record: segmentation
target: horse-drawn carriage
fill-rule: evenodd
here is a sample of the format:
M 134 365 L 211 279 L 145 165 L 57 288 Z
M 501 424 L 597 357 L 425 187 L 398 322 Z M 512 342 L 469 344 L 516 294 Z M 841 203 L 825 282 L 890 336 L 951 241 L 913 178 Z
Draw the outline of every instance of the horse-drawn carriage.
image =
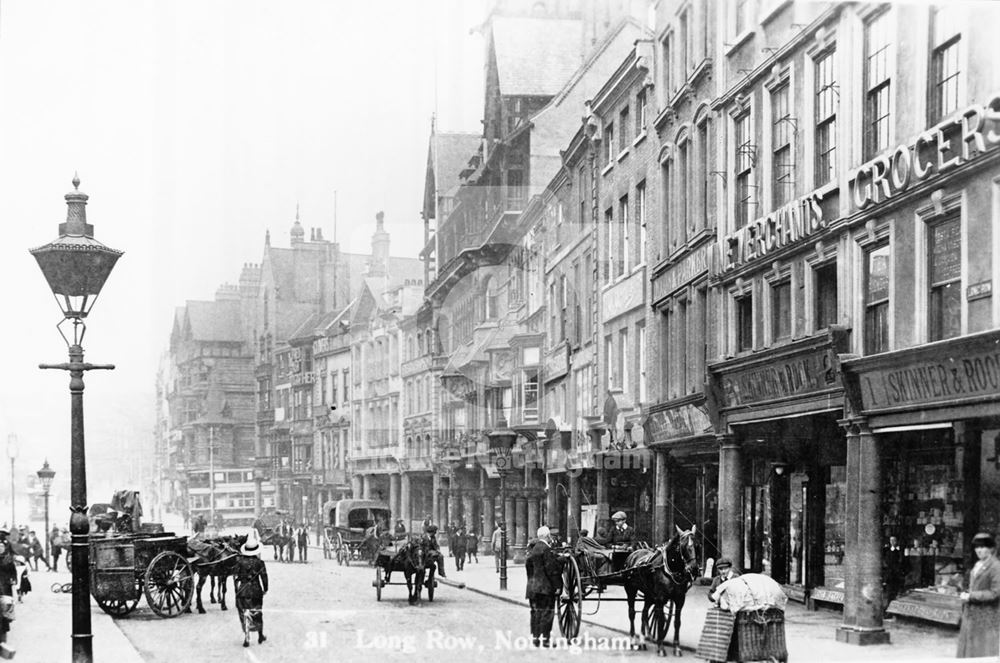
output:
M 324 506 L 325 521 L 323 546 L 325 558 L 335 557 L 340 565 L 349 564 L 353 561 L 365 560 L 374 563 L 383 533 L 387 534 L 391 513 L 387 504 L 378 501 L 345 499 L 334 502 L 327 502 Z
M 563 587 L 557 602 L 558 621 L 561 635 L 567 639 L 577 638 L 580 628 L 584 601 L 596 601 L 598 609 L 602 601 L 629 602 L 630 635 L 634 637 L 635 600 L 643 599 L 642 633 L 662 650 L 668 624 L 672 616 L 675 623 L 674 651 L 679 651 L 678 636 L 681 609 L 688 589 L 700 572 L 694 547 L 695 530 L 683 531 L 678 528 L 676 535 L 660 546 L 651 547 L 645 542 L 607 548 L 588 538 L 581 539 L 575 545 L 557 548 L 556 552 L 563 560 Z M 605 592 L 612 586 L 623 586 L 627 597 L 605 597 Z M 664 607 L 669 603 L 671 607 L 671 617 L 664 616 Z
M 274 560 L 285 561 L 285 549 L 294 545 L 293 529 L 287 522 L 290 515 L 286 510 L 274 509 L 265 512 L 253 522 L 252 527 L 257 533 L 260 544 L 274 547 Z

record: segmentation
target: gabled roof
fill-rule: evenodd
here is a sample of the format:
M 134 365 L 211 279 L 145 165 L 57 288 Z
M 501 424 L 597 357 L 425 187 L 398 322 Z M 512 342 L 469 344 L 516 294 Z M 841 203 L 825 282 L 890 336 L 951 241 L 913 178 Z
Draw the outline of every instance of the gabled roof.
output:
M 497 17 L 491 21 L 493 47 L 495 55 L 501 95 L 526 96 L 550 96 L 556 94 L 582 63 L 584 46 L 583 22 L 575 19 L 519 18 Z
M 242 342 L 243 338 L 240 314 L 240 302 L 236 300 L 223 300 L 221 301 L 187 301 L 186 306 L 186 324 L 190 330 L 192 340 L 199 341 L 223 341 Z
M 475 133 L 439 132 L 432 130 L 428 150 L 428 157 L 425 184 L 424 209 L 426 218 L 434 218 L 436 207 L 435 195 L 450 196 L 460 185 L 460 174 L 472 156 L 479 149 L 482 139 L 481 135 Z

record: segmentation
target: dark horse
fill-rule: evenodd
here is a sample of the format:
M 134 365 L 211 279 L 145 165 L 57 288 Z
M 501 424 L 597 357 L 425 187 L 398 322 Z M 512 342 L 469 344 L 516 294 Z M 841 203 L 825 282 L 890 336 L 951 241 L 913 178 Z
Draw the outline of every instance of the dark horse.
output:
M 196 559 L 192 565 L 198 576 L 198 582 L 196 588 L 196 609 L 201 614 L 206 613 L 201 598 L 201 592 L 206 580 L 210 580 L 210 603 L 216 603 L 216 581 L 218 585 L 218 600 L 221 610 L 227 610 L 226 601 L 227 581 L 234 571 L 240 548 L 247 540 L 247 535 L 236 535 L 204 540 L 191 539 L 188 544 L 189 550 Z M 188 606 L 187 612 L 192 611 Z
M 681 656 L 679 637 L 681 614 L 688 589 L 700 574 L 694 543 L 696 528 L 683 532 L 678 526 L 677 533 L 667 543 L 658 547 L 634 551 L 627 559 L 625 569 L 625 588 L 627 596 L 631 638 L 636 639 L 634 624 L 636 595 L 641 590 L 644 600 L 642 615 L 642 635 L 647 636 L 647 626 L 652 609 L 652 621 L 658 656 L 666 656 L 664 641 L 670 619 L 664 615 L 664 606 L 669 602 L 674 624 L 674 656 Z
M 274 549 L 274 560 L 283 562 L 286 561 L 286 548 L 294 545 L 292 536 L 280 533 L 276 528 L 275 530 L 266 531 L 260 532 L 260 543 L 263 545 L 271 545 Z
M 403 573 L 406 580 L 408 591 L 408 600 L 411 605 L 418 603 L 421 599 L 421 593 L 425 582 L 429 551 L 428 543 L 421 537 L 412 537 L 392 556 L 376 554 L 377 563 L 381 565 L 385 573 L 385 581 L 388 585 L 392 571 L 399 571 Z

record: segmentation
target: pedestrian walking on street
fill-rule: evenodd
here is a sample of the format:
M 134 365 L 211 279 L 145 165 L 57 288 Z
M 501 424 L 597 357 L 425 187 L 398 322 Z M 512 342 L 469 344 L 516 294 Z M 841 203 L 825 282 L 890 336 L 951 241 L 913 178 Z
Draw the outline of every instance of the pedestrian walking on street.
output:
M 52 570 L 45 556 L 44 549 L 34 530 L 29 533 L 28 544 L 30 551 L 29 559 L 32 563 L 32 570 L 38 573 L 38 561 L 42 560 L 48 571 Z
M 467 536 L 467 561 L 470 562 L 475 558 L 475 562 L 479 564 L 478 555 L 478 549 L 480 537 L 476 531 L 470 529 L 470 530 Z
M 500 573 L 500 567 L 502 540 L 502 521 L 497 523 L 494 531 L 491 536 L 491 547 L 494 556 L 496 573 Z
M 1000 652 L 1000 563 L 995 556 L 996 546 L 993 535 L 979 532 L 971 541 L 977 560 L 970 573 L 967 591 L 960 594 L 963 606 L 957 653 L 957 658 L 988 657 L 996 657 Z
M 467 550 L 467 535 L 464 527 L 460 527 L 455 533 L 452 538 L 453 544 L 452 552 L 455 558 L 456 570 L 460 571 L 464 570 Z
M 303 563 L 307 562 L 307 550 L 309 542 L 309 536 L 308 531 L 304 524 L 300 524 L 300 525 L 296 532 L 296 539 L 299 550 L 299 557 L 301 562 Z
M 537 539 L 529 547 L 525 562 L 527 577 L 526 597 L 530 602 L 532 644 L 536 646 L 549 647 L 556 597 L 562 592 L 562 561 L 553 551 L 551 545 L 552 540 L 549 528 L 544 526 L 537 529 Z
M 50 547 L 53 560 L 52 569 L 53 571 L 58 572 L 58 564 L 59 558 L 62 552 L 63 538 L 61 533 L 58 527 L 53 527 L 50 537 Z
M 236 558 L 234 573 L 235 600 L 241 626 L 244 627 L 244 619 L 249 618 L 252 622 L 252 630 L 257 631 L 259 644 L 266 640 L 263 630 L 263 617 L 262 613 L 263 599 L 268 590 L 268 578 L 265 565 L 260 556 L 260 544 L 252 534 L 240 549 L 240 556 Z M 249 647 L 249 633 L 245 629 L 243 647 Z

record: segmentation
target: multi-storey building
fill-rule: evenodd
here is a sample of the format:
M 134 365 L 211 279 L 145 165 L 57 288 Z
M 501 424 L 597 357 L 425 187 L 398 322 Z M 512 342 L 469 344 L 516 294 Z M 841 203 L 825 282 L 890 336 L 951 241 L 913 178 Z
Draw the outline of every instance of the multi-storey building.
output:
M 312 228 L 308 242 L 298 216 L 290 232 L 290 248 L 271 247 L 269 233 L 266 238 L 255 311 L 251 319 L 256 351 L 258 445 L 256 456 L 258 482 L 274 476 L 276 485 L 275 507 L 289 512 L 295 521 L 310 521 L 322 505 L 321 497 L 329 497 L 331 492 L 324 472 L 316 471 L 316 455 L 323 447 L 316 444 L 317 417 L 322 425 L 328 411 L 316 412 L 313 406 L 317 388 L 313 351 L 324 322 L 346 307 L 366 279 L 365 274 L 379 273 L 391 283 L 405 279 L 419 280 L 421 265 L 417 258 L 393 258 L 388 255 L 389 239 L 380 219 L 374 235 L 371 255 L 341 253 L 339 244 L 324 239 L 321 228 Z M 332 492 L 337 495 L 336 483 Z
M 715 429 L 720 435 L 720 543 L 723 552 L 789 585 L 793 597 L 843 604 L 845 619 L 837 637 L 848 642 L 885 642 L 883 626 L 881 546 L 893 534 L 907 547 L 907 589 L 948 584 L 965 568 L 971 534 L 994 521 L 997 478 L 989 452 L 995 435 L 998 390 L 991 378 L 1000 308 L 991 292 L 995 277 L 996 211 L 998 77 L 990 63 L 991 25 L 997 21 L 997 8 L 959 4 L 928 6 L 860 4 L 772 3 L 753 14 L 743 2 L 719 8 L 716 54 L 720 93 L 713 105 L 719 113 L 720 206 L 717 272 L 719 358 L 709 366 L 715 401 Z M 939 597 L 929 609 L 917 591 L 893 603 L 890 611 L 958 623 L 959 601 Z
M 351 361 L 351 339 L 349 319 L 350 307 L 349 303 L 344 309 L 319 317 L 313 343 L 313 359 L 315 367 L 314 416 L 315 421 L 313 483 L 316 504 L 321 507 L 328 502 L 352 496 L 352 488 L 347 474 L 350 443 Z
M 712 305 L 714 294 L 708 285 L 717 220 L 716 196 L 721 177 L 716 161 L 713 63 L 715 40 L 711 38 L 718 2 L 703 0 L 692 2 L 659 2 L 653 60 L 657 63 L 646 95 L 658 140 L 656 162 L 650 163 L 643 194 L 648 202 L 638 206 L 645 209 L 648 243 L 643 241 L 650 279 L 647 345 L 651 349 L 644 363 L 646 387 L 640 386 L 648 444 L 655 452 L 657 486 L 654 514 L 656 538 L 663 538 L 675 527 L 698 526 L 702 565 L 718 556 L 717 526 L 718 504 L 718 446 L 708 411 L 704 382 L 707 357 L 714 357 Z
M 252 305 L 260 269 L 254 265 L 244 265 L 239 286 L 222 286 L 213 301 L 189 301 L 177 311 L 171 336 L 170 371 L 161 375 L 172 380 L 165 390 L 170 422 L 166 434 L 169 472 L 172 479 L 173 505 L 186 519 L 201 515 L 217 526 L 248 524 L 253 519 L 255 507 L 271 498 L 273 489 L 268 485 L 262 486 L 262 495 L 255 498 L 253 480 L 254 436 L 254 394 L 252 374 L 253 362 L 242 321 Z

